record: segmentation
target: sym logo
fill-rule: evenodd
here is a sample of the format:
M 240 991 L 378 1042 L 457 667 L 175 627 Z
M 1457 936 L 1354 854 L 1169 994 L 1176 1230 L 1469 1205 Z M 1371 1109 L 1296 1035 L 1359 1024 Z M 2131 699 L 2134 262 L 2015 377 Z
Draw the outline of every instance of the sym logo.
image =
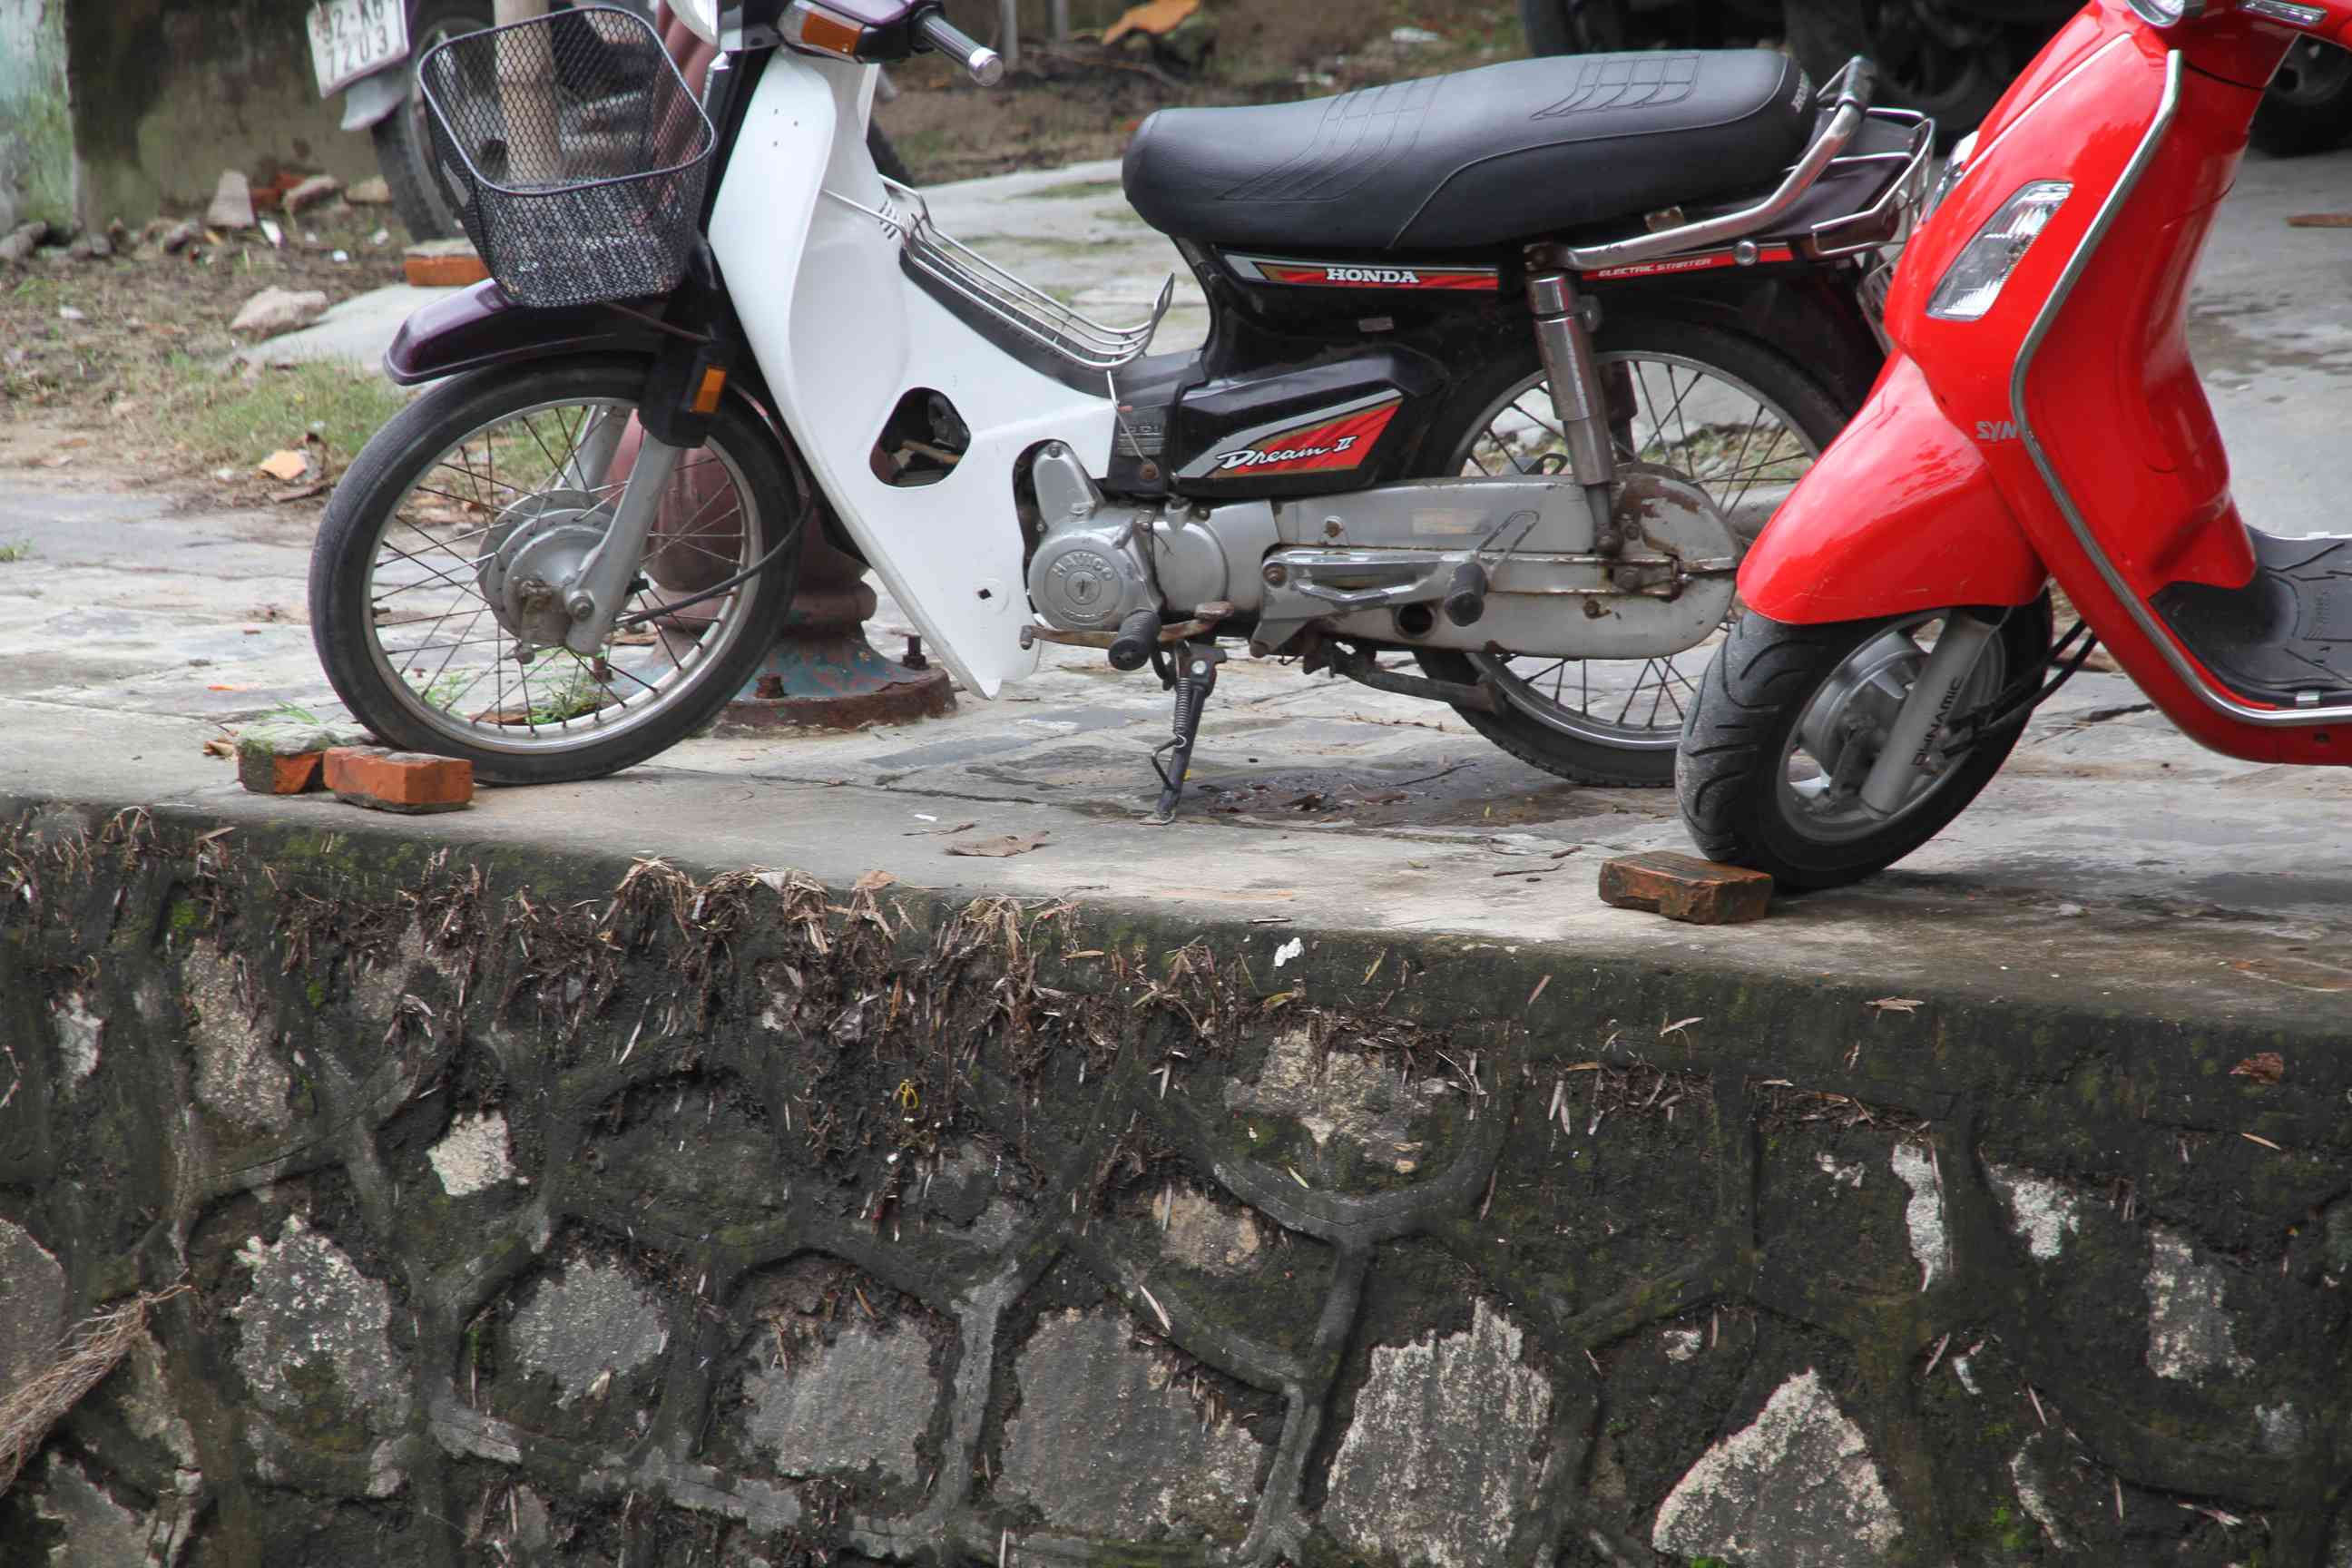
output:
M 2018 440 L 2020 433 L 2016 421 L 1979 421 L 1976 427 L 1976 438 L 1981 443 L 1998 443 Z
M 1332 283 L 1353 283 L 1412 286 L 1420 284 L 1421 279 L 1416 272 L 1405 268 L 1333 266 L 1326 268 L 1326 280 Z

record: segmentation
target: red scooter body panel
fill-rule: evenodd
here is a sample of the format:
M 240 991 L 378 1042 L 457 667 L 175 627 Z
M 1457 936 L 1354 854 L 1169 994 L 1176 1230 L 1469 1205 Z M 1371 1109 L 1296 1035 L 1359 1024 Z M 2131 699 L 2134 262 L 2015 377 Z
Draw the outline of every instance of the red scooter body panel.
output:
M 2224 449 L 2184 342 L 2186 292 L 2218 203 L 2231 184 L 2263 80 L 2296 33 L 2235 12 L 2159 31 L 2138 20 L 2122 0 L 2093 0 L 1989 117 L 1966 174 L 1906 249 L 1889 300 L 1886 328 L 1906 355 L 1891 365 L 1863 416 L 1806 477 L 1751 552 L 1739 581 L 1747 603 L 1777 620 L 1856 620 L 1941 605 L 2019 602 L 2014 566 L 2020 552 L 2045 565 L 2128 672 L 2176 724 L 2213 748 L 2262 761 L 2352 762 L 2352 726 L 2267 727 L 2221 712 L 2175 669 L 2087 552 L 2023 437 L 2028 429 L 2127 591 L 2142 601 L 2172 582 L 2242 585 L 2255 569 L 2245 530 L 2231 497 Z M 1936 285 L 1995 212 L 2025 184 L 2063 179 L 2074 186 L 1980 320 L 1941 321 L 1927 314 Z M 2173 117 L 2037 346 L 2032 337 L 2067 268 L 2136 160 L 2164 103 L 2172 50 L 2184 54 Z M 2352 5 L 2336 3 L 2321 32 L 2352 32 Z M 2216 696 L 2248 703 L 2191 659 L 2196 674 Z M 2030 352 L 2032 367 L 2017 397 L 2013 373 Z
M 1950 605 L 2011 605 L 2028 603 L 2041 595 L 2048 575 L 1997 487 L 1983 453 L 1938 408 L 1917 364 L 1897 350 L 1863 408 L 1780 510 L 1741 563 L 1740 593 L 1748 606 L 1772 619 L 1790 624 L 1825 624 Z M 1885 460 L 1890 451 L 1906 454 L 1899 465 Z

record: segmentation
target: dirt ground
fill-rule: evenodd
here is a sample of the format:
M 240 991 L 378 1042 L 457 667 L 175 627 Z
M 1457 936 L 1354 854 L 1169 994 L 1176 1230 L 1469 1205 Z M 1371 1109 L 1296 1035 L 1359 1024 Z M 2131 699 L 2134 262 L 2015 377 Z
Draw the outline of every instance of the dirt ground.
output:
M 877 117 L 920 183 L 932 183 L 1118 155 L 1142 118 L 1160 107 L 1264 102 L 1327 95 L 1360 86 L 1519 58 L 1524 50 L 1515 6 L 1507 0 L 1377 0 L 1338 5 L 1296 0 L 1211 0 L 1186 26 L 1161 41 L 1133 36 L 1107 50 L 1081 0 L 1072 38 L 1059 47 L 1024 44 L 1020 67 L 996 89 L 981 89 L 947 62 L 927 57 L 892 73 L 900 95 L 877 108 Z M 980 0 L 954 0 L 950 14 L 977 37 L 993 37 L 993 6 Z M 1097 15 L 1114 21 L 1120 8 L 1104 5 Z

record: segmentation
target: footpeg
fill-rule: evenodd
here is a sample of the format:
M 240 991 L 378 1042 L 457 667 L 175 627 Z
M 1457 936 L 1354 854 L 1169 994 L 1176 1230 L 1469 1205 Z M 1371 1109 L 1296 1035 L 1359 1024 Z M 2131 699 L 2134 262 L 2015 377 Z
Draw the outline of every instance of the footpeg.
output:
M 1157 609 L 1144 608 L 1133 612 L 1122 621 L 1118 633 L 1108 647 L 1108 660 L 1113 668 L 1126 673 L 1143 668 L 1160 646 L 1161 621 Z
M 1483 618 L 1489 584 L 1488 576 L 1484 567 L 1475 561 L 1462 563 L 1454 573 L 1443 602 L 1444 611 L 1449 620 L 1457 626 L 1467 627 Z
M 1153 751 L 1151 761 L 1164 786 L 1152 820 L 1162 825 L 1172 821 L 1185 787 L 1197 734 L 1205 705 L 1215 686 L 1217 668 L 1226 657 L 1212 643 L 1181 643 L 1173 649 L 1175 707 L 1173 736 Z

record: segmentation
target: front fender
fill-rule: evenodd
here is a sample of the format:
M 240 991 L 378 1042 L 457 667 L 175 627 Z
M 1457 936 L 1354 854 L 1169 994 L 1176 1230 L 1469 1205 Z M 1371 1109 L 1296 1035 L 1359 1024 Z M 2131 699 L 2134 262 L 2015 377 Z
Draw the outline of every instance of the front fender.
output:
M 1937 404 L 1916 363 L 1898 352 L 1853 423 L 1819 459 L 1765 528 L 1742 563 L 1738 584 L 1746 606 L 1779 622 L 1812 625 L 1871 619 L 1955 605 L 2019 605 L 2039 597 L 2049 574 L 1997 488 L 1978 440 L 2016 440 L 2016 430 L 1997 427 L 1972 436 L 1955 427 Z
M 495 364 L 575 353 L 627 353 L 652 355 L 661 345 L 662 334 L 636 316 L 603 305 L 551 310 L 518 306 L 491 279 L 424 306 L 404 321 L 384 357 L 385 374 L 397 384 L 412 385 Z M 657 300 L 640 302 L 645 312 L 657 315 L 664 302 Z
M 405 57 L 390 62 L 373 74 L 352 81 L 344 88 L 344 105 L 341 129 L 346 132 L 368 130 L 398 109 L 406 97 L 410 82 L 409 59 Z

